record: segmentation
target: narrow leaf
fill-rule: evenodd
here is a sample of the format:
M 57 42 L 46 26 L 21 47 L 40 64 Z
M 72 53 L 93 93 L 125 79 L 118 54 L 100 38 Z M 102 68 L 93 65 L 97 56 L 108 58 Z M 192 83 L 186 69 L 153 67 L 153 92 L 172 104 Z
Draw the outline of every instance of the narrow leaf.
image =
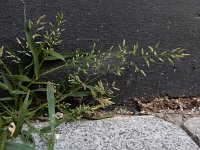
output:
M 51 130 L 51 140 L 49 144 L 48 145 L 49 149 L 52 150 L 54 149 L 55 139 L 55 128 L 56 124 L 55 113 L 55 102 L 54 91 L 54 87 L 52 83 L 50 82 L 48 82 L 47 85 L 47 93 L 48 109 L 50 122 Z
M 0 101 L 9 101 L 14 99 L 11 97 L 2 97 L 4 98 L 0 98 Z
M 66 122 L 66 121 L 70 121 L 69 120 L 68 116 L 67 118 L 63 118 L 63 119 L 57 121 L 55 125 L 55 127 L 56 127 Z M 44 133 L 51 131 L 51 127 L 49 126 L 47 126 L 43 128 L 40 130 L 43 134 Z
M 39 67 L 40 69 L 39 65 L 38 50 L 37 52 L 36 44 L 33 38 L 33 36 L 31 32 L 31 30 L 29 26 L 29 23 L 26 19 L 25 24 L 25 31 L 27 42 L 32 54 L 34 63 L 34 70 L 36 78 L 37 80 L 39 76 Z
M 46 92 L 48 90 L 45 88 L 40 88 L 32 90 L 34 92 Z
M 77 52 L 67 52 L 63 53 L 58 53 L 63 56 L 61 57 L 64 57 L 66 59 L 75 57 L 77 55 Z M 49 56 L 45 59 L 48 60 L 58 60 L 58 58 L 54 56 Z M 78 53 L 78 54 L 83 55 L 87 54 L 85 53 Z
M 28 127 L 30 128 L 26 131 L 24 129 L 21 134 L 21 139 L 25 142 L 33 142 L 34 141 L 32 135 L 31 135 L 34 130 L 32 127 Z
M 76 97 L 83 97 L 91 95 L 91 91 L 85 91 L 81 92 L 74 92 L 69 94 L 69 96 Z
M 4 84 L 6 84 L 10 91 L 14 90 L 13 89 L 12 85 L 11 84 L 6 77 L 6 75 L 5 77 L 3 73 L 2 72 L 2 76 Z
M 17 84 L 24 92 L 29 93 L 30 93 L 30 95 L 36 98 L 37 97 L 35 93 L 33 93 L 35 92 L 26 87 L 20 84 Z
M 20 133 L 25 120 L 26 113 L 29 105 L 29 101 L 28 103 L 29 99 L 29 93 L 28 93 L 20 110 L 19 111 L 19 117 L 17 121 L 16 128 L 14 135 L 15 136 L 16 136 Z
M 19 90 L 15 90 L 10 93 L 12 94 L 19 95 L 23 95 L 28 94 L 26 92 Z
M 9 87 L 5 84 L 4 85 L 1 81 L 0 83 L 0 88 L 4 90 L 9 91 Z
M 62 55 L 58 53 L 53 50 L 50 50 L 50 55 L 54 56 L 57 60 L 58 59 L 65 61 L 65 59 Z
M 25 75 L 13 75 L 10 77 L 14 77 L 13 78 L 21 81 L 28 82 L 32 80 L 27 76 Z

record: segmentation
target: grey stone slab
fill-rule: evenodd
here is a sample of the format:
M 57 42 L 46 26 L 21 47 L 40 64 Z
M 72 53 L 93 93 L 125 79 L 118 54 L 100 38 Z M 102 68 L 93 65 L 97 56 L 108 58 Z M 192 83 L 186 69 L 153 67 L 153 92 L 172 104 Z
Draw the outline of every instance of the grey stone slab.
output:
M 196 143 L 200 146 L 200 117 L 195 117 L 190 119 L 189 119 L 183 124 L 184 128 L 189 135 L 194 139 Z
M 90 121 L 78 121 L 64 124 L 58 127 L 56 131 L 58 137 L 55 146 L 55 150 L 196 150 L 199 148 L 192 139 L 178 126 L 155 117 L 151 116 L 120 116 L 116 117 L 102 120 Z M 40 150 L 45 148 L 45 146 L 41 139 L 34 135 L 36 149 Z M 45 125 L 44 123 L 40 123 L 35 125 L 39 128 Z

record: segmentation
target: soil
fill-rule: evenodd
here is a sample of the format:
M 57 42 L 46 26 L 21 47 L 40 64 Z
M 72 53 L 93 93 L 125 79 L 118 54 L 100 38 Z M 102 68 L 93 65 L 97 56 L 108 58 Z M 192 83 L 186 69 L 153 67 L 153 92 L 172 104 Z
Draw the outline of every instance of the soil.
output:
M 154 100 L 150 102 L 146 102 L 135 98 L 124 101 L 123 106 L 116 106 L 115 109 L 116 114 L 121 115 L 153 115 L 163 119 L 167 121 L 180 126 L 188 119 L 193 117 L 200 116 L 200 97 L 192 97 L 188 98 L 184 97 L 176 98 L 163 97 L 159 97 L 154 99 Z
M 200 97 L 192 97 L 188 98 L 186 97 L 174 98 L 170 98 L 166 96 L 167 97 L 158 97 L 150 101 L 146 101 L 139 99 L 134 98 L 124 101 L 120 104 L 116 104 L 111 107 L 110 107 L 105 110 L 100 110 L 93 112 L 95 113 L 84 115 L 83 118 L 86 119 L 90 119 L 95 120 L 107 118 L 112 117 L 116 115 L 153 115 L 160 118 L 172 123 L 180 126 L 181 127 L 186 120 L 190 118 L 196 117 L 200 117 Z M 56 114 L 58 120 L 60 115 Z M 48 119 L 47 117 L 44 118 Z

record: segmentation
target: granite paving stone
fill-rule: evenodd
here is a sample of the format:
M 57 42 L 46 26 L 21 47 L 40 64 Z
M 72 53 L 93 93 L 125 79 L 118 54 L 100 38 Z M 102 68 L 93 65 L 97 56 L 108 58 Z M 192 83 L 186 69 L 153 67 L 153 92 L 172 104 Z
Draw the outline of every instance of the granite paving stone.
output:
M 189 135 L 194 139 L 196 143 L 200 146 L 200 117 L 194 117 L 192 118 L 187 120 L 183 125 L 184 128 Z
M 56 129 L 56 134 L 57 138 L 55 146 L 55 150 L 197 150 L 199 149 L 195 142 L 189 137 L 185 131 L 178 126 L 158 118 L 153 116 L 117 116 L 117 117 L 106 119 L 91 121 L 77 121 L 63 124 Z M 40 138 L 36 135 L 34 135 L 36 149 L 39 150 L 45 149 L 45 145 Z M 39 129 L 46 124 L 44 123 L 37 123 L 36 125 Z

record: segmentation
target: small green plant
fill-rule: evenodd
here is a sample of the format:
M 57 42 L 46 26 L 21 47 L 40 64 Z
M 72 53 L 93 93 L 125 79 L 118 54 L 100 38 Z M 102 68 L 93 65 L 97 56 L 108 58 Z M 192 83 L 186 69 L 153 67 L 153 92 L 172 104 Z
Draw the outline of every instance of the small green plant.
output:
M 55 127 L 56 127 L 66 121 L 79 119 L 87 114 L 91 114 L 96 110 L 106 107 L 114 103 L 111 101 L 113 90 L 118 90 L 115 86 L 115 82 L 110 86 L 105 86 L 99 78 L 106 73 L 113 73 L 121 76 L 126 68 L 132 68 L 134 72 L 138 72 L 145 76 L 147 76 L 138 63 L 144 62 L 149 68 L 150 62 L 154 63 L 158 61 L 162 62 L 167 61 L 173 64 L 173 59 L 180 59 L 188 55 L 183 53 L 183 49 L 179 48 L 169 51 L 165 51 L 160 53 L 157 51 L 159 44 L 154 47 L 149 47 L 145 50 L 136 44 L 129 48 L 126 45 L 125 40 L 118 46 L 118 50 L 113 48 L 112 46 L 108 52 L 102 52 L 96 49 L 95 43 L 89 52 L 83 52 L 80 50 L 73 52 L 58 53 L 56 50 L 58 45 L 62 42 L 61 38 L 61 34 L 64 30 L 64 24 L 65 22 L 63 13 L 58 13 L 56 16 L 56 24 L 49 23 L 49 30 L 45 30 L 46 25 L 45 20 L 45 16 L 40 17 L 35 23 L 32 22 L 25 17 L 25 38 L 17 38 L 17 42 L 21 45 L 20 51 L 13 51 L 7 48 L 1 47 L 0 50 L 0 64 L 3 68 L 0 78 L 0 88 L 7 93 L 7 96 L 0 98 L 0 149 L 11 149 L 15 146 L 19 146 L 23 149 L 34 149 L 30 146 L 25 144 L 20 145 L 16 143 L 8 142 L 8 139 L 21 135 L 22 140 L 26 142 L 31 140 L 31 133 L 34 132 L 38 133 L 42 138 L 48 142 L 48 149 L 53 149 L 55 141 Z M 65 78 L 58 83 L 41 80 L 44 76 L 55 73 L 62 68 L 66 68 Z M 49 126 L 39 130 L 29 123 L 29 121 L 34 119 L 43 119 L 51 121 Z M 45 63 L 55 62 L 60 61 L 64 63 L 45 71 Z M 5 64 L 4 59 L 6 56 L 16 67 L 18 71 L 13 71 Z M 60 112 L 64 115 L 59 119 L 55 117 L 57 112 Z M 24 124 L 28 124 L 28 131 L 23 131 L 22 128 Z M 45 133 L 51 130 L 51 138 L 47 137 Z M 29 62 L 23 60 L 28 57 Z M 83 97 L 88 97 L 86 102 Z M 73 101 L 69 102 L 71 98 Z M 47 117 L 44 116 L 48 113 Z

